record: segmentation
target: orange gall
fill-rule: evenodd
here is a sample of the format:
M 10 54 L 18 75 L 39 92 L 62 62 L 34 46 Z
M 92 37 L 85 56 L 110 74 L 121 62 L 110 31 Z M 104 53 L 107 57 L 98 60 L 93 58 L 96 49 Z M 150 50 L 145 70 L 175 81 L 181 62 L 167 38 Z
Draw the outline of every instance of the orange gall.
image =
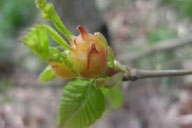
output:
M 78 26 L 77 29 L 80 33 L 78 36 L 73 37 L 70 41 L 71 45 L 70 54 L 67 55 L 67 58 L 72 62 L 73 66 L 79 73 L 81 77 L 87 77 L 87 78 L 91 77 L 95 77 L 105 72 L 105 71 L 107 67 L 107 54 L 106 49 L 102 44 L 100 41 L 101 41 L 97 34 L 91 34 L 87 33 L 85 29 L 81 26 Z M 53 62 L 47 62 L 51 65 L 52 69 L 55 73 L 57 75 L 64 78 L 71 78 L 79 76 L 77 75 L 70 70 L 64 63 L 58 62 L 59 63 Z

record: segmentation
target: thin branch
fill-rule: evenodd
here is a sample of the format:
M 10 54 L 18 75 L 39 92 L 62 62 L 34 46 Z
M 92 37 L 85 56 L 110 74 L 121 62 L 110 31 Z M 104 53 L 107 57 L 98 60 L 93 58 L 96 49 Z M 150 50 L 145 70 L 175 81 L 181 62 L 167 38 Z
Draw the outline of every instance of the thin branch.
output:
M 157 71 L 153 70 L 149 70 L 133 69 L 129 68 L 127 69 L 128 71 L 127 75 L 126 73 L 123 79 L 123 81 L 133 81 L 141 79 L 149 78 L 160 77 L 168 77 L 177 76 L 192 75 L 192 69 L 188 69 L 174 70 L 161 70 Z
M 191 45 L 192 43 L 192 38 L 187 38 L 183 39 L 175 39 L 171 40 L 163 41 L 160 42 L 145 48 L 144 48 L 140 51 L 138 51 L 134 53 L 126 54 L 128 53 L 119 56 L 118 59 L 122 61 L 122 62 L 131 61 L 137 60 L 148 55 L 151 55 L 157 52 L 171 50 L 181 47 L 185 46 L 186 45 Z

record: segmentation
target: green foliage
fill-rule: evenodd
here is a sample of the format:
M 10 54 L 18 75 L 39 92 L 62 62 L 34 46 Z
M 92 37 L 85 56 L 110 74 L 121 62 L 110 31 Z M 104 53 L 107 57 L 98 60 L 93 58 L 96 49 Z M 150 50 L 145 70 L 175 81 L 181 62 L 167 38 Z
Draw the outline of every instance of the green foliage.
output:
M 163 5 L 164 4 L 167 4 L 173 7 L 174 8 L 175 8 L 176 13 L 180 16 L 178 17 L 185 18 L 192 17 L 192 12 L 191 14 L 192 10 L 192 1 L 190 0 L 162 0 Z
M 108 62 L 107 65 L 112 68 L 114 68 L 114 58 L 113 53 L 111 49 L 107 44 L 107 40 L 105 38 L 101 33 L 97 32 L 96 35 L 99 39 L 99 41 L 106 50 L 107 52 L 107 58 Z
M 34 25 L 34 27 L 30 28 L 28 32 L 25 33 L 23 37 L 20 38 L 20 41 L 24 43 L 29 49 L 39 57 L 42 59 L 47 59 L 49 56 L 48 39 L 46 31 L 46 29 L 39 24 L 35 24 L 37 25 Z
M 75 80 L 70 82 L 66 84 L 62 91 L 58 109 L 58 124 L 59 128 L 83 128 L 87 127 L 93 123 L 97 119 L 101 116 L 104 111 L 105 107 L 104 108 L 105 104 L 104 97 L 100 89 L 96 89 L 93 85 L 94 81 L 93 79 L 77 79 Z
M 121 107 L 121 106 L 123 102 L 123 96 L 121 90 L 119 86 L 116 86 L 112 88 L 107 89 L 109 88 L 102 88 L 102 90 L 104 93 L 107 99 L 109 107 L 113 109 L 115 109 Z
M 114 57 L 111 49 L 108 45 L 107 50 L 107 58 L 108 60 L 107 65 L 112 68 L 114 68 L 115 67 L 114 62 Z
M 0 0 L 0 60 L 4 60 L 11 57 L 12 56 L 12 52 L 17 44 L 14 38 L 18 36 L 19 32 L 18 32 L 22 27 L 27 25 L 27 23 L 31 22 L 34 18 L 36 14 L 36 9 L 34 5 L 32 0 Z
M 55 42 L 59 44 L 65 49 L 70 49 L 70 48 L 66 41 L 53 29 L 47 25 L 43 25 L 42 23 L 42 25 L 47 31 L 51 37 Z
M 63 24 L 54 8 L 52 4 L 46 3 L 45 0 L 35 0 L 35 2 L 38 8 L 42 9 L 41 10 L 42 17 L 51 21 L 56 28 L 63 34 L 64 34 L 67 39 L 67 40 L 71 40 L 73 35 L 72 34 Z
M 8 0 L 10 1 L 5 0 L 1 0 L 0 5 L 0 30 L 1 32 L 16 35 L 17 33 L 16 34 L 17 29 L 18 29 L 27 23 L 32 19 L 33 19 L 36 13 L 35 13 L 36 11 L 33 5 L 33 1 L 29 0 L 16 0 L 18 1 L 12 0 Z
M 159 41 L 170 39 L 176 37 L 177 37 L 177 33 L 176 30 L 175 30 L 171 28 L 166 25 L 162 25 L 155 28 L 153 28 L 147 33 L 147 37 L 146 37 L 148 42 L 151 43 L 155 43 Z
M 51 66 L 47 66 L 41 73 L 39 76 L 39 80 L 42 81 L 47 81 L 53 79 L 55 76 L 50 67 Z
M 112 87 L 110 88 L 102 88 L 102 90 L 106 97 L 108 102 L 109 107 L 112 108 L 118 108 L 122 105 L 123 101 L 123 98 L 122 93 L 119 86 L 122 84 L 123 73 L 121 72 L 119 73 L 118 73 L 114 75 L 111 77 L 106 78 L 104 83 L 103 84 L 104 87 Z
M 40 58 L 44 60 L 51 61 L 61 61 L 65 63 L 74 73 L 79 74 L 79 72 L 74 68 L 72 63 L 67 57 L 67 53 L 65 52 L 60 52 L 60 50 L 56 47 L 48 46 L 48 40 L 47 33 L 50 34 L 50 35 L 55 41 L 63 46 L 63 48 L 69 49 L 69 47 L 66 43 L 60 36 L 57 32 L 48 26 L 47 25 L 39 24 L 35 24 L 32 28 L 28 29 L 30 30 L 24 34 L 20 39 L 20 41 L 24 43 L 30 50 Z M 60 41 L 62 42 L 57 42 Z

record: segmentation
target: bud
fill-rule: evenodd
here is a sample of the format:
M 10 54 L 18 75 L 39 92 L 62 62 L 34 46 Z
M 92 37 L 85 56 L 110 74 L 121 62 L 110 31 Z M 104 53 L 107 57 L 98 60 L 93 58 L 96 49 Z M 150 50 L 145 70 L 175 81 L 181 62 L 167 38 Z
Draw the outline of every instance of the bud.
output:
M 83 27 L 78 25 L 77 30 L 81 33 L 77 36 L 72 38 L 70 42 L 71 44 L 70 54 L 67 55 L 67 58 L 72 62 L 74 69 L 75 67 L 80 74 L 80 76 L 85 77 L 94 77 L 99 75 L 106 71 L 105 70 L 107 66 L 107 57 L 106 48 L 102 45 L 101 38 L 98 33 L 92 34 L 87 33 Z M 52 69 L 55 73 L 57 75 L 64 78 L 71 78 L 79 76 L 73 72 L 72 71 L 65 63 L 59 62 L 49 61 L 47 62 L 51 65 Z

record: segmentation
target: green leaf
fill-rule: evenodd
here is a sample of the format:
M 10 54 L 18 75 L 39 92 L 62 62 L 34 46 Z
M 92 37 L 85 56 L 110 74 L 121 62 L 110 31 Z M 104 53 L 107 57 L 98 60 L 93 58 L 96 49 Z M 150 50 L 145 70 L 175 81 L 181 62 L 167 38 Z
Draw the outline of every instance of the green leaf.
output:
M 123 101 L 123 98 L 122 93 L 119 86 L 118 86 L 111 88 L 107 89 L 107 90 L 106 94 L 105 94 L 108 101 L 108 104 L 110 108 L 114 108 L 114 109 L 118 108 L 122 105 Z
M 54 40 L 58 43 L 62 45 L 64 48 L 69 49 L 71 49 L 70 48 L 64 40 L 59 35 L 55 30 L 50 27 L 46 25 L 40 24 L 36 24 L 31 28 L 30 28 L 28 32 L 24 34 L 24 36 L 20 38 L 20 41 L 24 43 L 32 52 L 42 59 L 45 60 L 57 61 L 64 62 L 74 73 L 79 74 L 79 73 L 75 67 L 73 65 L 71 61 L 67 58 L 67 54 L 70 54 L 66 52 L 59 52 L 61 51 L 57 48 L 59 47 L 54 47 L 48 46 L 47 31 L 53 39 Z
M 69 50 L 70 48 L 67 44 L 62 38 L 55 30 L 48 26 L 43 24 L 35 24 L 32 28 L 28 29 L 30 30 L 24 34 L 20 39 L 21 42 L 25 45 L 34 53 L 38 56 L 43 59 L 53 59 L 57 58 L 57 55 L 55 54 L 59 54 L 61 56 L 64 54 L 58 50 L 58 47 L 52 47 L 48 46 L 48 41 L 47 32 L 53 39 L 55 41 L 65 48 L 65 49 Z
M 75 80 L 70 82 L 65 86 L 64 87 L 62 91 L 59 103 L 58 112 L 58 124 L 59 128 L 85 128 L 89 126 L 95 122 L 101 116 L 104 111 L 105 107 L 105 102 L 104 97 L 100 89 L 96 89 L 93 85 L 94 81 L 93 79 L 77 79 Z
M 52 71 L 50 66 L 47 66 L 39 76 L 39 80 L 42 81 L 47 81 L 53 79 L 55 76 L 53 72 Z
M 103 95 L 104 93 L 108 101 L 109 107 L 114 108 L 118 108 L 122 105 L 123 101 L 123 98 L 122 93 L 120 89 L 120 85 L 122 84 L 123 72 L 119 72 L 121 73 L 118 73 L 112 76 L 105 79 L 104 83 L 101 84 L 104 84 L 102 88 L 101 89 L 103 93 Z M 103 88 L 106 87 L 108 88 Z
M 111 47 L 108 46 L 107 49 L 107 57 L 108 61 L 107 65 L 112 68 L 116 67 L 114 65 L 114 58 L 113 53 Z
M 101 44 L 106 50 L 107 54 L 107 61 L 108 59 L 107 65 L 112 68 L 114 68 L 114 58 L 112 50 L 107 44 L 107 41 L 103 35 L 99 32 L 95 33 L 95 36 L 99 37 L 98 38 L 98 40 Z
M 46 3 L 45 0 L 35 0 L 35 2 L 38 8 L 42 9 L 41 10 L 42 17 L 51 21 L 53 24 L 58 30 L 59 31 L 64 34 L 68 41 L 70 41 L 71 40 L 73 35 L 72 34 L 63 24 L 57 13 L 54 8 L 52 4 Z
M 48 42 L 46 30 L 45 28 L 38 24 L 35 24 L 32 28 L 28 29 L 30 30 L 24 34 L 20 39 L 21 42 L 25 45 L 35 54 L 42 59 L 44 59 L 48 58 Z
M 41 24 L 41 26 L 45 28 L 54 41 L 59 44 L 65 49 L 70 50 L 71 48 L 70 47 L 64 39 L 52 28 L 47 25 Z

